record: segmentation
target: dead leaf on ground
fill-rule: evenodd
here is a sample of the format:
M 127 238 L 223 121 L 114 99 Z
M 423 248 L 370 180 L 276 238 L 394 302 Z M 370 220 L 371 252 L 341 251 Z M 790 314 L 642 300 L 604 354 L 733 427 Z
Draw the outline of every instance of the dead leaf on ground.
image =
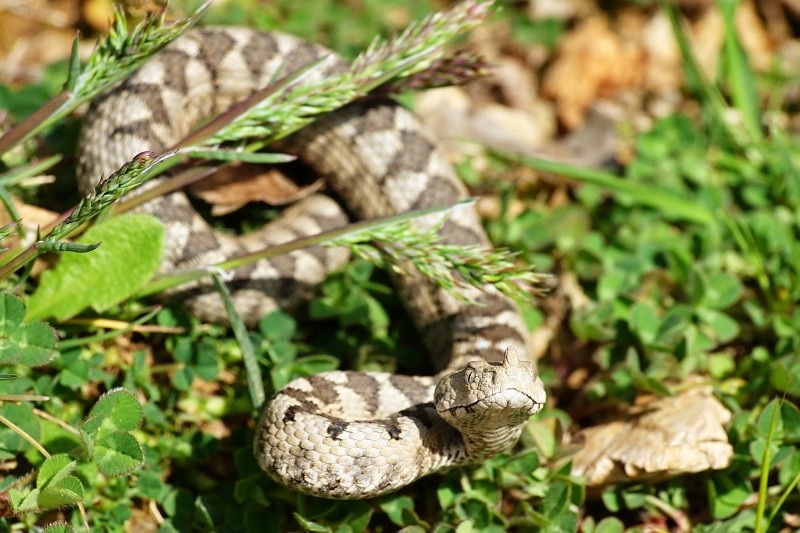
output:
M 639 47 L 623 39 L 612 29 L 606 16 L 596 15 L 582 22 L 572 31 L 566 34 L 559 45 L 556 60 L 545 76 L 541 92 L 556 101 L 559 117 L 567 129 L 576 129 L 583 121 L 584 113 L 597 98 L 610 98 L 623 89 L 639 85 L 644 76 L 644 55 Z
M 108 30 L 110 23 L 113 19 L 113 2 L 110 0 L 87 0 L 83 3 L 82 10 L 83 18 L 91 27 L 100 32 L 104 32 Z
M 620 419 L 583 430 L 575 438 L 583 447 L 573 457 L 573 474 L 586 477 L 589 488 L 620 482 L 667 479 L 685 474 L 726 468 L 731 462 L 733 454 L 724 426 L 731 419 L 731 413 L 713 395 L 710 387 L 703 386 L 692 388 L 675 397 L 657 397 L 633 407 Z
M 154 533 L 159 529 L 160 525 L 159 520 L 163 521 L 163 517 L 159 515 L 158 517 L 154 516 L 150 509 L 144 509 L 133 507 L 129 518 L 125 522 L 124 527 L 125 533 Z
M 28 10 L 18 6 L 14 9 L 4 9 L 3 0 L 0 0 L 0 28 L 4 28 L 0 35 L 0 82 L 11 85 L 41 81 L 44 66 L 69 57 L 76 32 L 68 26 L 74 22 L 74 18 L 68 13 L 54 8 L 48 19 L 43 20 L 36 17 L 40 10 L 32 8 L 38 3 L 32 3 Z
M 280 172 L 274 169 L 265 170 L 255 165 L 238 165 L 222 169 L 210 177 L 191 186 L 192 193 L 212 205 L 211 215 L 220 216 L 234 212 L 250 202 L 260 201 L 275 206 L 293 203 L 319 190 L 323 184 L 322 180 L 317 180 L 309 186 L 299 186 Z
M 539 107 L 538 113 L 514 108 L 495 103 L 475 104 L 463 89 L 456 87 L 450 87 L 426 92 L 417 98 L 415 109 L 426 125 L 442 142 L 465 141 L 479 144 L 491 149 L 518 154 L 529 154 L 553 135 L 555 127 L 552 113 L 547 106 Z

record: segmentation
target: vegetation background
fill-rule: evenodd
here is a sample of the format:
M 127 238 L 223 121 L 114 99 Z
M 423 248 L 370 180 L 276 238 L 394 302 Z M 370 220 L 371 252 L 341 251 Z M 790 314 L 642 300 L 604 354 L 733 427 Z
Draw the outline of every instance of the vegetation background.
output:
M 0 445 L 2 530 L 26 530 L 63 519 L 81 529 L 81 515 L 70 506 L 81 500 L 96 531 L 587 531 L 786 531 L 800 529 L 800 417 L 796 405 L 800 390 L 800 249 L 797 244 L 800 221 L 797 126 L 800 8 L 792 1 L 685 0 L 680 2 L 568 0 L 499 2 L 500 12 L 463 41 L 496 66 L 491 74 L 467 86 L 401 96 L 443 140 L 464 180 L 481 199 L 478 206 L 495 243 L 519 252 L 519 260 L 554 275 L 549 295 L 525 306 L 550 399 L 545 411 L 531 421 L 517 450 L 479 466 L 426 478 L 395 494 L 363 502 L 332 502 L 299 495 L 275 485 L 259 472 L 251 453 L 253 410 L 246 383 L 241 344 L 227 328 L 202 324 L 173 307 L 153 308 L 144 298 L 74 315 L 36 292 L 48 264 L 5 278 L 0 333 L 3 364 Z M 383 273 L 360 259 L 328 279 L 300 319 L 275 312 L 249 334 L 269 389 L 295 376 L 340 367 L 426 373 L 426 358 Z M 700 383 L 709 386 L 733 417 L 725 426 L 735 454 L 729 467 L 656 482 L 640 481 L 586 491 L 586 479 L 571 475 L 569 456 L 579 445 L 578 430 L 621 415 L 634 402 L 677 394 Z M 108 0 L 0 1 L 0 132 L 23 118 L 61 91 L 76 28 L 83 32 L 79 55 L 87 58 L 95 35 L 106 32 L 113 8 Z M 287 1 L 216 0 L 200 23 L 239 24 L 295 33 L 354 58 L 377 35 L 391 34 L 448 3 L 418 0 Z M 64 119 L 41 136 L 0 158 L 0 195 L 24 220 L 44 224 L 73 204 L 74 148 L 79 118 Z M 293 196 L 269 176 L 256 187 L 200 190 L 209 212 L 267 197 L 285 200 Z M 96 272 L 51 280 L 66 300 L 85 292 L 102 301 Z M 245 227 L 272 217 L 275 208 L 251 203 L 219 225 Z M 200 2 L 176 0 L 168 7 L 171 19 L 190 15 Z M 94 240 L 115 241 L 130 229 L 106 226 Z M 30 471 L 38 472 L 37 492 L 15 492 Z M 133 18 L 156 6 L 145 1 L 123 3 Z M 35 165 L 54 154 L 62 157 L 43 177 Z M 45 454 L 6 423 L 19 427 L 54 458 L 42 467 Z M 90 462 L 65 454 L 78 448 L 95 451 Z M 36 342 L 55 330 L 46 358 Z M 31 512 L 14 515 L 6 501 L 12 501 Z M 132 392 L 101 397 L 120 386 Z

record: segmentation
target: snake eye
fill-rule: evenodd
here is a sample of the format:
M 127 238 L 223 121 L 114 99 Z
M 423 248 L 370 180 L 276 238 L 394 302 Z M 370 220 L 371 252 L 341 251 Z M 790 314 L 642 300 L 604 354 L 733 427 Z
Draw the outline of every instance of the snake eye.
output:
M 477 373 L 477 366 L 473 361 L 467 364 L 465 371 L 465 380 L 468 385 L 471 385 L 475 380 Z

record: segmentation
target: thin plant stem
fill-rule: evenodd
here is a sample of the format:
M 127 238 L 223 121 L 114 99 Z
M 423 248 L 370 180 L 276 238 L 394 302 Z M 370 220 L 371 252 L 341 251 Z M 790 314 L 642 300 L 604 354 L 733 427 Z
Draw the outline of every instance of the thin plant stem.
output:
M 514 157 L 510 156 L 506 159 L 518 162 L 539 171 L 548 172 L 587 183 L 591 183 L 605 188 L 613 193 L 624 194 L 631 198 L 639 204 L 652 207 L 667 216 L 701 224 L 708 224 L 715 220 L 715 214 L 710 210 L 701 204 L 665 191 L 659 191 L 647 186 L 624 179 L 609 173 L 531 157 Z
M 49 123 L 48 119 L 52 116 L 70 100 L 73 95 L 68 92 L 62 92 L 43 105 L 22 121 L 0 138 L 0 156 L 13 147 L 34 135 L 43 128 L 39 125 Z
M 762 529 L 761 524 L 764 518 L 767 496 L 769 480 L 769 469 L 771 458 L 770 447 L 774 438 L 774 434 L 777 426 L 778 417 L 781 407 L 782 401 L 779 401 L 775 406 L 770 423 L 769 431 L 766 440 L 762 457 L 759 484 L 758 499 L 756 509 L 756 513 L 754 529 L 755 533 L 761 533 Z M 765 527 L 762 531 L 766 532 Z
M 62 325 L 73 325 L 86 326 L 114 330 L 122 330 L 128 328 L 131 322 L 106 318 L 90 318 L 74 317 L 61 322 Z M 186 328 L 180 327 L 153 325 L 136 325 L 129 331 L 140 333 L 152 333 L 181 334 L 186 332 Z
M 0 394 L 0 401 L 5 402 L 38 402 L 49 401 L 50 397 L 41 395 L 27 394 Z
M 147 322 L 151 319 L 161 310 L 161 305 L 156 307 L 141 317 L 134 321 L 129 323 L 127 327 L 87 337 L 75 338 L 64 340 L 57 343 L 57 349 L 61 351 L 78 346 L 83 346 L 92 343 L 112 339 L 124 334 L 132 331 L 138 326 Z
M 235 337 L 241 349 L 245 370 L 247 384 L 252 403 L 255 408 L 260 408 L 266 399 L 263 382 L 255 352 L 247 329 L 233 303 L 231 295 L 219 272 L 211 271 L 211 277 L 215 287 L 222 299 Z
M 75 435 L 79 437 L 81 436 L 80 430 L 50 414 L 42 410 L 37 408 L 33 408 L 33 413 L 41 418 L 46 420 Z
M 61 161 L 63 155 L 56 154 L 39 161 L 15 167 L 1 174 L 0 175 L 0 185 L 9 186 L 13 184 L 17 184 L 24 180 L 34 176 L 38 176 Z
M 2 415 L 0 415 L 0 422 L 16 433 L 36 449 L 46 458 L 51 458 L 49 452 L 30 435 L 25 431 Z
M 176 144 L 173 149 L 187 148 L 196 145 L 217 134 L 258 105 L 267 98 L 281 93 L 289 89 L 292 85 L 300 82 L 315 70 L 321 67 L 328 60 L 326 56 L 286 76 L 262 89 L 256 91 L 244 100 L 235 104 L 230 108 L 216 117 Z
M 775 503 L 771 512 L 764 525 L 764 532 L 769 531 L 770 525 L 777 515 L 788 497 L 794 490 L 800 480 L 800 472 L 798 472 L 789 484 L 785 488 L 778 499 Z
M 189 168 L 175 175 L 165 179 L 156 185 L 141 193 L 136 195 L 123 197 L 113 208 L 113 213 L 118 214 L 129 211 L 155 198 L 177 191 L 212 175 L 228 164 L 209 166 L 204 165 Z
M 223 270 L 229 270 L 261 260 L 274 258 L 280 255 L 328 242 L 347 234 L 366 231 L 388 225 L 405 222 L 418 217 L 439 213 L 443 213 L 457 207 L 470 205 L 474 203 L 475 199 L 465 199 L 451 206 L 444 206 L 412 211 L 389 217 L 355 223 L 344 227 L 326 231 L 315 235 L 298 239 L 282 244 L 268 247 L 263 250 L 243 255 L 203 268 L 178 270 L 156 276 L 137 296 L 145 296 L 155 294 L 176 286 L 201 279 L 208 275 L 208 268 L 215 268 Z

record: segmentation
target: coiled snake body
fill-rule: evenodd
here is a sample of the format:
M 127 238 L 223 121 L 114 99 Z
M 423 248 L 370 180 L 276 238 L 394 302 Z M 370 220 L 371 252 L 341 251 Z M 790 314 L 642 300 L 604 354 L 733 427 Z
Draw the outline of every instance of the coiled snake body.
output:
M 467 305 L 419 275 L 397 277 L 396 287 L 444 379 L 437 386 L 434 378 L 371 373 L 335 372 L 295 380 L 276 393 L 264 409 L 256 428 L 255 453 L 261 467 L 272 477 L 297 490 L 331 498 L 365 498 L 389 492 L 437 469 L 484 458 L 510 447 L 516 441 L 527 418 L 541 409 L 546 394 L 531 362 L 526 361 L 529 335 L 514 303 L 490 287 L 472 295 L 481 305 Z M 256 232 L 236 237 L 217 234 L 193 209 L 182 192 L 154 199 L 139 209 L 160 217 L 167 231 L 163 270 L 213 264 L 232 256 L 346 224 L 349 217 L 370 218 L 452 203 L 465 196 L 465 191 L 442 154 L 411 113 L 389 100 L 368 100 L 349 105 L 293 135 L 280 145 L 323 176 L 337 201 L 318 193 L 285 210 L 279 219 Z M 193 130 L 199 120 L 218 114 L 277 77 L 330 53 L 325 49 L 288 35 L 237 28 L 209 28 L 191 31 L 164 50 L 127 80 L 93 102 L 81 130 L 78 173 L 84 193 L 138 152 L 168 148 Z M 230 286 L 238 312 L 250 325 L 275 308 L 291 309 L 303 301 L 328 272 L 348 260 L 341 250 L 314 248 L 235 269 Z M 450 243 L 489 245 L 475 213 L 469 209 L 453 210 L 439 232 Z M 197 284 L 174 295 L 202 320 L 226 321 L 223 305 L 210 284 Z M 320 77 L 347 67 L 341 60 L 314 74 Z

